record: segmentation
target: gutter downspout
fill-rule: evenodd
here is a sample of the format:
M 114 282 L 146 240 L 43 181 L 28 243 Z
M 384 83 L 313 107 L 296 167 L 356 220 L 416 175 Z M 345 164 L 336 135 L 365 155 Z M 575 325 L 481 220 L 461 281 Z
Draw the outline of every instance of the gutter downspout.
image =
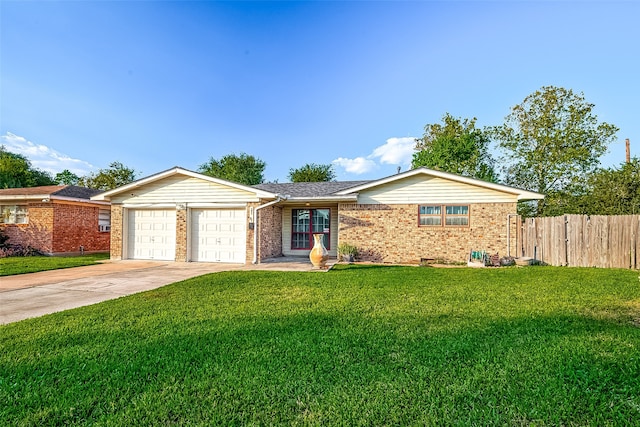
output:
M 257 238 L 259 230 L 258 227 L 258 211 L 263 208 L 271 206 L 289 198 L 289 196 L 283 196 L 279 194 L 276 194 L 276 200 L 267 203 L 259 206 L 254 209 L 254 224 L 253 259 L 252 263 L 257 265 Z
M 507 214 L 507 256 L 509 257 L 511 256 L 510 247 L 511 246 L 510 241 L 510 221 L 512 217 L 516 217 L 520 215 L 516 214 Z M 517 247 L 517 239 L 516 241 L 516 249 Z

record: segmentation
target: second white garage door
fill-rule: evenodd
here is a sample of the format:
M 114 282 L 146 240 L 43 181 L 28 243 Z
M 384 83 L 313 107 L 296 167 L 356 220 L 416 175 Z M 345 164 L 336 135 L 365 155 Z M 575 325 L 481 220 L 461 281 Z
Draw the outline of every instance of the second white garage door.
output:
M 246 243 L 245 208 L 238 209 L 191 209 L 191 260 L 202 262 L 215 262 L 246 263 Z

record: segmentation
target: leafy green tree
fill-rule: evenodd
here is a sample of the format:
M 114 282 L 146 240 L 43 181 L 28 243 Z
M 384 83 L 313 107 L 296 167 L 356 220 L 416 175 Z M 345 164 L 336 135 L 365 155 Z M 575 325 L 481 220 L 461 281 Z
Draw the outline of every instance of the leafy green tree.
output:
M 619 169 L 613 168 L 601 169 L 590 177 L 589 182 L 589 192 L 582 199 L 583 213 L 593 215 L 617 215 L 640 214 L 640 159 L 635 157 L 628 163 L 623 163 Z
M 497 175 L 494 168 L 494 160 L 489 152 L 490 139 L 484 131 L 475 127 L 476 118 L 466 119 L 456 118 L 447 113 L 443 116 L 442 123 L 431 124 L 425 125 L 425 132 L 422 138 L 417 140 L 411 168 L 424 167 L 458 174 L 492 182 L 497 182 Z
M 323 182 L 334 181 L 336 177 L 332 164 L 321 164 L 309 163 L 297 169 L 290 169 L 289 172 L 288 177 L 291 182 Z
M 230 154 L 224 156 L 219 160 L 212 158 L 206 163 L 200 165 L 198 171 L 206 175 L 246 185 L 256 185 L 264 182 L 264 170 L 266 166 L 265 162 L 251 155 L 242 152 L 240 155 Z
M 546 216 L 557 210 L 553 205 L 563 198 L 555 197 L 584 182 L 599 167 L 599 160 L 619 129 L 615 126 L 604 122 L 600 123 L 593 111 L 594 104 L 587 103 L 583 94 L 576 94 L 571 90 L 550 86 L 545 86 L 525 98 L 522 103 L 512 108 L 503 125 L 491 128 L 490 133 L 497 141 L 504 154 L 502 158 L 504 179 L 507 184 L 548 195 L 546 199 L 533 204 L 520 205 L 519 212 L 526 216 Z
M 112 162 L 107 169 L 101 169 L 96 173 L 92 173 L 79 179 L 78 184 L 80 186 L 106 191 L 122 186 L 134 181 L 136 178 L 137 172 L 133 169 L 127 167 L 120 162 Z
M 66 169 L 65 170 L 57 174 L 54 179 L 56 183 L 63 185 L 77 185 L 80 179 L 80 177 Z
M 0 188 L 16 188 L 54 185 L 55 183 L 49 173 L 32 167 L 31 162 L 25 156 L 7 151 L 4 145 L 0 145 Z

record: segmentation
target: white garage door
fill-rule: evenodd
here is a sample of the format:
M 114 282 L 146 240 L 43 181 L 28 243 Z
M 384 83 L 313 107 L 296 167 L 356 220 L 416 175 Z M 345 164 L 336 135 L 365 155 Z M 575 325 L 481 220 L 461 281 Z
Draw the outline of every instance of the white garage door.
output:
M 191 209 L 191 261 L 214 262 L 246 263 L 246 242 L 245 209 Z
M 169 260 L 174 262 L 175 258 L 176 234 L 176 210 L 155 210 L 131 209 L 128 215 L 128 234 L 127 257 L 131 259 Z

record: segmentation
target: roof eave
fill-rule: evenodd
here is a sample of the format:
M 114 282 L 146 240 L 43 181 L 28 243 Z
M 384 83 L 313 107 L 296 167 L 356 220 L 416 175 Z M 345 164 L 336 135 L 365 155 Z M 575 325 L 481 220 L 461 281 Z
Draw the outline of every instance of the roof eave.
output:
M 518 194 L 517 199 L 519 201 L 540 200 L 544 199 L 546 197 L 542 194 L 533 192 L 523 191 L 522 193 Z
M 358 194 L 354 194 L 352 195 L 336 196 L 332 195 L 328 196 L 302 197 L 290 197 L 283 201 L 287 204 L 309 203 L 330 202 L 348 202 L 357 201 Z
M 47 193 L 42 194 L 36 194 L 28 195 L 24 194 L 20 195 L 19 194 L 11 195 L 0 195 L 0 201 L 30 201 L 35 200 L 50 199 L 51 195 Z
M 339 195 L 344 195 L 375 187 L 416 175 L 424 175 L 446 179 L 453 181 L 486 188 L 505 193 L 513 194 L 517 196 L 517 200 L 537 200 L 545 198 L 543 194 L 528 191 L 500 184 L 497 184 L 477 179 L 421 167 L 365 184 L 335 193 Z
M 211 182 L 249 192 L 254 193 L 257 198 L 266 199 L 276 199 L 277 195 L 273 193 L 236 183 L 212 177 L 178 167 L 164 171 L 111 190 L 104 192 L 92 197 L 91 200 L 109 201 L 112 196 L 117 195 L 162 179 L 175 175 L 182 175 L 205 180 Z

